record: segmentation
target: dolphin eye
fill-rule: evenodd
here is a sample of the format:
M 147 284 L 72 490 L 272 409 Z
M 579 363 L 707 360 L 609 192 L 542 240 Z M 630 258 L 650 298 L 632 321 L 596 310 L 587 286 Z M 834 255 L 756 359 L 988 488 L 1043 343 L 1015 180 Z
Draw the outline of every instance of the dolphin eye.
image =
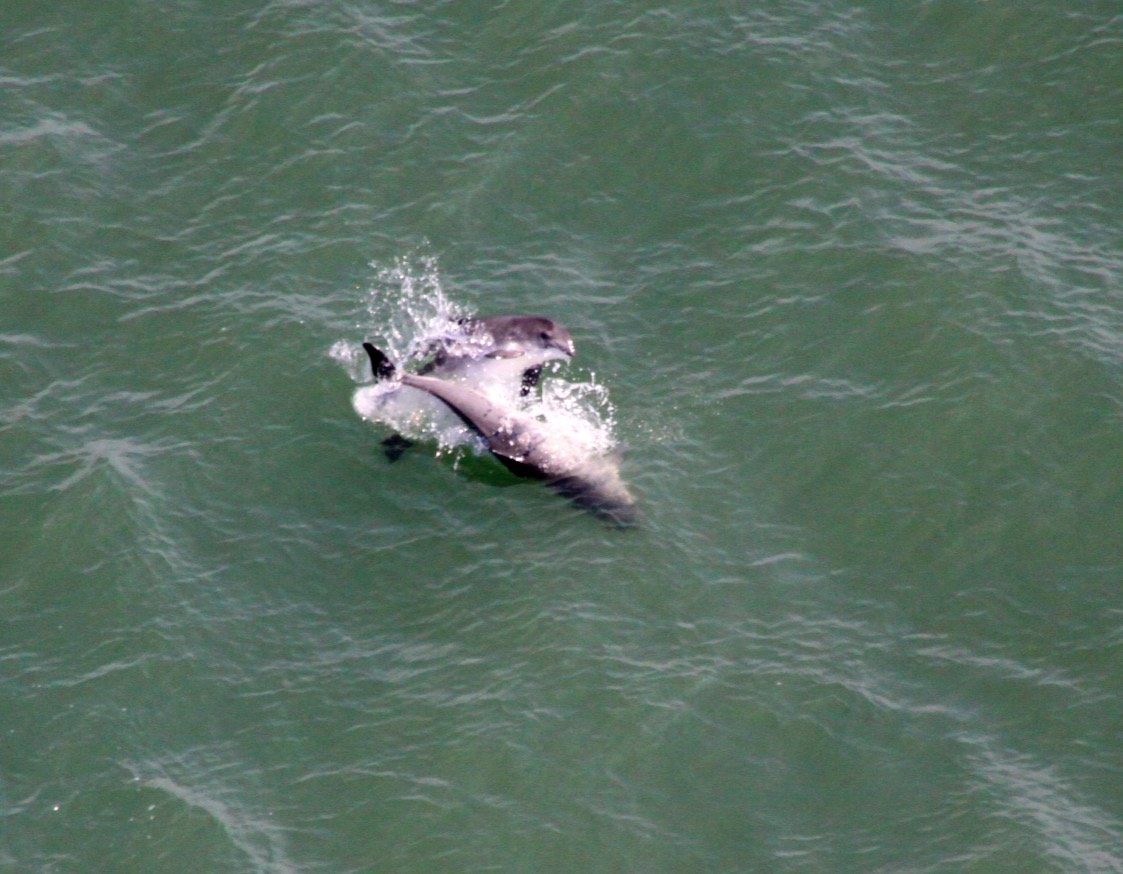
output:
M 550 339 L 549 335 L 546 331 L 542 331 L 539 336 L 541 340 L 546 340 Z

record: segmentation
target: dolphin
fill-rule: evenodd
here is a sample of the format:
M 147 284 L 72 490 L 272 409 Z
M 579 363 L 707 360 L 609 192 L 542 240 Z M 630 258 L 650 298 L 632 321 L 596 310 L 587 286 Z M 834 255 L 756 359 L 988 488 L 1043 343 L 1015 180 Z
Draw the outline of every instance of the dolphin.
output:
M 634 498 L 620 476 L 617 458 L 613 456 L 592 456 L 541 421 L 513 407 L 508 408 L 465 384 L 422 375 L 399 371 L 381 350 L 364 341 L 363 346 L 370 358 L 376 380 L 396 379 L 402 384 L 425 392 L 439 399 L 469 427 L 481 436 L 491 453 L 512 472 L 520 476 L 542 480 L 550 487 L 606 520 L 623 527 L 635 524 L 639 520 Z
M 457 322 L 466 336 L 461 340 L 438 341 L 430 346 L 427 354 L 435 353 L 434 357 L 417 372 L 421 375 L 432 375 L 442 378 L 454 378 L 473 383 L 487 381 L 508 384 L 518 381 L 521 395 L 527 395 L 538 383 L 543 365 L 548 361 L 572 357 L 575 353 L 574 341 L 568 331 L 560 324 L 544 316 L 514 314 L 461 319 Z
M 508 393 L 518 386 L 519 396 L 526 396 L 537 386 L 544 364 L 549 361 L 572 357 L 575 353 L 574 341 L 568 330 L 552 319 L 538 315 L 506 314 L 486 317 L 469 317 L 456 320 L 457 336 L 448 336 L 432 341 L 419 358 L 430 358 L 417 372 L 421 375 L 428 375 L 465 382 L 475 387 L 486 385 Z M 392 434 L 381 443 L 389 461 L 397 461 L 414 444 L 399 434 Z

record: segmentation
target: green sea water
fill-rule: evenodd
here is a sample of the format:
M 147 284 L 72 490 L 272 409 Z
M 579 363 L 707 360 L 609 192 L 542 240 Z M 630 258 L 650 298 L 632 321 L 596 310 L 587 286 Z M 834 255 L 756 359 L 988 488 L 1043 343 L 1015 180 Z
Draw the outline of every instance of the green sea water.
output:
M 0 10 L 0 871 L 22 872 L 1123 872 L 1123 7 L 1030 2 L 498 3 L 329 0 L 5 3 Z M 390 337 L 396 312 L 441 300 L 474 313 L 542 312 L 570 328 L 578 355 L 550 377 L 600 387 L 597 424 L 617 443 L 644 522 L 620 531 L 470 451 L 423 442 L 392 464 L 379 446 L 388 431 L 355 413 L 358 344 Z

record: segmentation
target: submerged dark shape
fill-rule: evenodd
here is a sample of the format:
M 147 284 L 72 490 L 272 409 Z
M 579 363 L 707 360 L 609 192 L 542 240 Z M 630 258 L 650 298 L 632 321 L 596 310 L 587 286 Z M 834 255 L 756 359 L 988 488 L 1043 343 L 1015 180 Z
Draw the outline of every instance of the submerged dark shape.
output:
M 426 392 L 440 400 L 466 424 L 481 436 L 494 456 L 516 475 L 541 480 L 579 505 L 618 525 L 627 526 L 639 521 L 634 499 L 621 478 L 616 460 L 613 456 L 591 456 L 539 420 L 515 408 L 505 408 L 480 392 L 464 384 L 421 375 L 399 372 L 380 349 L 367 342 L 362 345 L 370 357 L 375 378 L 381 380 L 395 378 L 405 385 Z
M 491 380 L 505 382 L 517 380 L 521 383 L 521 395 L 526 395 L 538 382 L 543 365 L 548 361 L 572 357 L 575 353 L 573 338 L 562 325 L 547 317 L 532 315 L 513 314 L 461 319 L 457 323 L 467 335 L 463 342 L 436 342 L 429 349 L 435 353 L 434 358 L 419 371 L 419 375 L 464 378 L 470 381 Z
M 399 434 L 392 434 L 381 442 L 384 453 L 388 460 L 392 462 L 398 461 L 405 453 L 409 449 L 413 446 L 413 441 Z

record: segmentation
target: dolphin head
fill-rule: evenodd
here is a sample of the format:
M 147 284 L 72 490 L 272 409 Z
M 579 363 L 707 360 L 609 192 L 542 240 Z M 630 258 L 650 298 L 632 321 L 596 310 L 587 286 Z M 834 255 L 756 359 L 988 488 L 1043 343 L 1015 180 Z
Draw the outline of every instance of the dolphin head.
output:
M 505 315 L 472 320 L 491 337 L 499 354 L 525 354 L 542 361 L 572 357 L 575 353 L 574 341 L 565 327 L 546 317 L 529 315 Z

